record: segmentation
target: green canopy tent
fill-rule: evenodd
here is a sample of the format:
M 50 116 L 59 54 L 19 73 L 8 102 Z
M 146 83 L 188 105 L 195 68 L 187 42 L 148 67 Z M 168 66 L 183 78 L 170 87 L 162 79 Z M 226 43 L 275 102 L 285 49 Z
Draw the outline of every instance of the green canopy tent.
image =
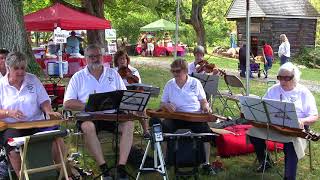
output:
M 147 25 L 140 28 L 140 31 L 152 32 L 153 31 L 175 31 L 176 29 L 176 24 L 171 22 L 164 19 L 159 19 L 161 20 L 158 20 Z M 179 27 L 180 31 L 181 30 L 185 29 L 183 27 Z

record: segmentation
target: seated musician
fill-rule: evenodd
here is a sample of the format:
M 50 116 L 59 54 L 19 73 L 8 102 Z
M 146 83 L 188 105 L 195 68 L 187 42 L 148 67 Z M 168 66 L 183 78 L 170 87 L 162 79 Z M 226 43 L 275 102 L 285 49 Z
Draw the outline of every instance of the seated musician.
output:
M 207 101 L 205 93 L 203 88 L 199 80 L 188 75 L 188 65 L 186 61 L 182 59 L 178 59 L 173 61 L 171 65 L 171 72 L 174 78 L 168 81 L 164 88 L 160 106 L 160 108 L 166 110 L 170 112 L 179 112 L 210 113 L 211 110 Z M 174 119 L 166 119 L 162 121 L 163 133 L 172 133 L 179 129 L 189 129 L 195 133 L 211 133 L 211 130 L 206 122 L 190 122 L 182 120 Z M 204 143 L 204 147 L 206 155 L 206 164 L 203 165 L 203 169 L 209 174 L 216 174 L 209 163 L 210 153 L 210 146 L 209 142 Z M 151 118 L 151 123 L 158 120 L 152 119 Z
M 204 60 L 205 50 L 203 46 L 198 45 L 198 46 L 195 47 L 193 53 L 195 57 L 195 58 L 194 62 L 189 63 L 188 66 L 188 74 L 191 75 L 194 73 L 205 73 L 209 75 L 222 75 L 219 73 L 221 73 L 215 64 L 211 63 L 210 63 L 206 60 Z
M 103 67 L 101 49 L 98 45 L 89 45 L 85 50 L 85 57 L 88 65 L 82 70 L 73 75 L 69 82 L 64 98 L 64 108 L 77 111 L 84 111 L 86 102 L 88 101 L 89 94 L 107 92 L 118 90 L 126 90 L 126 87 L 118 73 L 113 69 Z M 96 133 L 102 130 L 106 130 L 115 132 L 116 126 L 116 122 L 98 121 L 78 121 L 78 124 L 81 130 L 84 134 L 85 145 L 91 155 L 93 156 L 103 173 L 104 179 L 112 179 L 108 171 L 108 168 L 102 152 L 101 146 Z M 133 138 L 133 120 L 119 123 L 119 131 L 121 132 L 120 143 L 120 148 L 119 159 L 117 168 L 120 179 L 128 179 L 128 178 L 125 172 L 125 167 L 132 144 Z
M 198 66 L 200 62 L 202 62 L 204 60 L 205 50 L 203 46 L 199 45 L 195 47 L 193 53 L 195 58 L 194 62 L 189 63 L 188 66 L 188 74 L 191 75 L 193 73 L 204 73 L 204 69 L 203 71 L 202 66 Z
M 60 113 L 53 111 L 50 103 L 50 99 L 45 89 L 39 79 L 34 74 L 26 73 L 27 61 L 25 55 L 19 52 L 12 52 L 7 55 L 5 62 L 7 69 L 7 73 L 0 81 L 0 118 L 2 122 L 9 123 L 26 122 L 43 120 L 45 119 L 44 114 L 57 117 L 61 117 Z M 8 138 L 27 136 L 46 130 L 52 130 L 58 127 L 53 127 L 51 128 L 35 128 L 19 130 L 15 129 L 8 129 L 4 131 L 2 136 L 0 139 L 1 143 L 5 144 L 6 149 L 12 166 L 18 177 L 21 166 L 21 159 L 18 153 L 14 149 L 16 148 L 8 145 L 7 144 Z M 60 163 L 60 159 L 57 145 L 59 145 L 65 153 L 63 138 L 57 138 L 53 144 L 53 155 L 55 162 Z
M 141 78 L 139 73 L 138 70 L 130 65 L 130 59 L 127 53 L 123 50 L 120 50 L 116 52 L 114 58 L 114 64 L 115 68 L 114 68 L 120 75 L 121 76 L 124 83 L 127 87 L 129 84 L 136 83 L 141 83 Z M 145 120 L 141 119 L 139 121 L 143 128 L 143 135 L 145 136 L 149 136 L 148 126 Z
M 280 100 L 294 103 L 299 121 L 301 127 L 309 126 L 315 122 L 318 118 L 318 113 L 316 104 L 315 99 L 311 92 L 303 85 L 299 84 L 300 76 L 300 72 L 298 68 L 290 62 L 289 62 L 282 65 L 279 69 L 277 79 L 281 82 L 269 88 L 264 97 L 268 99 Z M 306 147 L 306 140 L 298 137 L 286 136 L 282 135 L 270 129 L 268 135 L 266 129 L 258 128 L 252 128 L 248 133 L 250 141 L 254 146 L 257 157 L 260 163 L 260 165 L 257 171 L 262 173 L 264 168 L 267 169 L 271 167 L 271 164 L 269 154 L 266 158 L 265 153 L 266 146 L 265 141 L 266 137 L 267 138 L 275 141 L 284 142 L 285 168 L 284 179 L 292 180 L 296 179 L 297 164 L 299 159 L 300 159 L 305 155 L 304 151 Z

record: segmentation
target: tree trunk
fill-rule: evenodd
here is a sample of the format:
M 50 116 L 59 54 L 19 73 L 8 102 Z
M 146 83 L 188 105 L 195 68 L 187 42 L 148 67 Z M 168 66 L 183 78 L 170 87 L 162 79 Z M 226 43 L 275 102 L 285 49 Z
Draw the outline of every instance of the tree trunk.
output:
M 0 4 L 0 10 L 1 14 L 0 19 L 0 47 L 8 49 L 10 51 L 17 51 L 21 52 L 25 54 L 28 60 L 28 71 L 37 75 L 41 74 L 39 65 L 35 62 L 35 58 L 32 52 L 30 44 L 28 42 L 27 34 L 24 23 L 23 18 L 23 6 L 21 0 L 2 0 Z
M 100 18 L 104 18 L 104 0 L 82 0 L 82 6 L 85 10 L 85 12 L 92 15 Z M 97 44 L 103 47 L 104 47 L 105 43 L 105 36 L 104 30 L 88 30 L 87 32 L 88 44 Z
M 191 24 L 193 27 L 196 33 L 197 37 L 197 43 L 198 45 L 202 45 L 205 49 L 206 52 L 206 40 L 205 35 L 206 35 L 204 26 L 203 21 L 202 14 L 202 10 L 204 6 L 207 2 L 206 0 L 192 0 L 192 7 L 191 16 L 190 18 L 186 18 L 184 13 L 182 9 L 181 13 L 181 17 L 182 21 L 188 24 Z

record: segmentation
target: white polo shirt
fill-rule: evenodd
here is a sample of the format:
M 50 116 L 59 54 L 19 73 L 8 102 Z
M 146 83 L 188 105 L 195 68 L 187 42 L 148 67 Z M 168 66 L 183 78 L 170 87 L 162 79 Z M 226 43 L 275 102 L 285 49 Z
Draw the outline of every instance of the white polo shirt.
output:
M 129 65 L 128 64 L 128 68 L 131 70 L 132 74 L 133 75 L 138 77 L 139 78 L 139 82 L 137 83 L 141 83 L 142 82 L 141 79 L 140 75 L 137 69 Z M 124 83 L 126 86 L 129 85 L 129 84 L 127 80 L 128 79 L 122 79 Z M 118 71 L 119 68 L 118 67 L 114 67 L 115 71 L 119 72 Z
M 123 82 L 119 74 L 113 69 L 104 67 L 104 68 L 103 72 L 98 81 L 89 71 L 87 66 L 85 68 L 79 71 L 73 75 L 69 82 L 66 92 L 64 96 L 64 102 L 68 100 L 75 99 L 80 100 L 82 103 L 86 103 L 88 98 L 90 94 L 97 93 L 108 92 L 118 90 L 126 90 L 126 87 Z
M 196 66 L 194 62 L 192 62 L 188 64 L 188 74 L 191 75 L 193 73 L 197 73 L 197 71 Z M 205 73 L 205 71 L 200 71 L 202 72 L 198 72 L 201 73 Z
M 280 57 L 283 55 L 287 57 L 290 57 L 290 43 L 287 41 L 284 42 L 283 41 L 279 47 L 278 54 L 279 58 Z
M 164 88 L 163 94 L 161 102 L 168 103 L 172 103 L 176 107 L 176 111 L 181 112 L 199 112 L 201 111 L 200 100 L 206 99 L 206 96 L 203 88 L 199 80 L 195 78 L 188 76 L 187 81 L 183 87 L 181 88 L 177 85 L 175 80 L 174 78 L 168 81 Z
M 8 79 L 8 73 L 0 80 L 0 109 L 9 110 L 20 110 L 26 117 L 23 121 L 30 121 L 43 120 L 44 118 L 43 112 L 41 111 L 40 106 L 42 103 L 48 100 L 50 103 L 50 99 L 45 89 L 39 79 L 34 75 L 27 72 L 25 76 L 20 90 L 18 90 L 14 87 L 9 84 Z M 5 118 L 4 121 L 10 123 L 17 122 L 17 120 L 13 118 Z
M 280 100 L 280 96 L 282 97 L 282 101 L 295 103 L 294 104 L 296 109 L 297 115 L 298 118 L 302 118 L 314 115 L 318 115 L 318 112 L 315 99 L 311 92 L 304 86 L 300 84 L 297 84 L 297 85 L 293 90 L 289 91 L 284 91 L 280 85 L 281 84 L 277 84 L 268 89 L 268 90 L 264 97 L 264 98 L 269 99 L 271 99 Z

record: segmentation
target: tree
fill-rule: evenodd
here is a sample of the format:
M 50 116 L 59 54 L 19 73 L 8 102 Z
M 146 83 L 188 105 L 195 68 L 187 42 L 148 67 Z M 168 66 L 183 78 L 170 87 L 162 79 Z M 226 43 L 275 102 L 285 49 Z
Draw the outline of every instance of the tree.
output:
M 102 18 L 104 18 L 104 0 L 81 0 L 82 8 L 84 8 L 85 12 L 92 15 Z M 98 44 L 102 46 L 106 45 L 105 44 L 105 41 L 104 30 L 88 30 L 87 32 L 88 44 Z
M 186 13 L 186 8 L 182 2 L 181 7 L 182 7 L 180 11 L 181 15 L 181 20 L 187 24 L 188 24 L 192 25 L 195 31 L 197 39 L 197 44 L 200 45 L 204 46 L 206 49 L 206 32 L 204 27 L 204 23 L 202 15 L 203 11 L 203 8 L 207 3 L 209 1 L 205 0 L 192 0 L 192 5 L 191 9 L 190 16 L 188 19 Z
M 28 41 L 27 35 L 23 19 L 23 5 L 21 0 L 2 0 L 0 4 L 0 13 L 1 11 L 0 20 L 0 47 L 8 49 L 10 51 L 18 51 L 24 53 L 27 57 L 29 61 L 28 66 L 28 71 L 29 71 L 35 74 L 40 74 L 40 69 L 39 65 L 35 61 L 35 59 L 32 52 L 31 47 Z

